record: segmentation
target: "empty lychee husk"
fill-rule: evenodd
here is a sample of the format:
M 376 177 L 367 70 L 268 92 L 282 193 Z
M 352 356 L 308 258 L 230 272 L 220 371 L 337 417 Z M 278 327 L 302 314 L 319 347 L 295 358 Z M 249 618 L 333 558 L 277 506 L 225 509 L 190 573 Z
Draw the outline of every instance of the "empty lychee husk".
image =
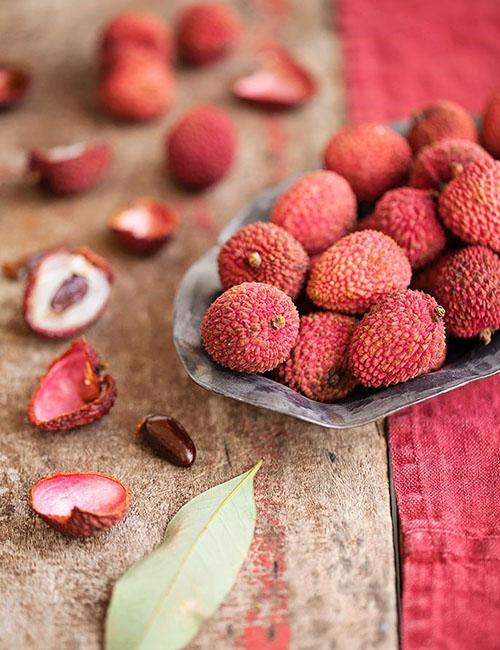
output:
M 32 331 L 49 338 L 62 339 L 80 333 L 97 320 L 108 303 L 113 275 L 108 262 L 85 246 L 74 250 L 62 248 L 50 252 L 42 257 L 29 273 L 26 283 L 24 296 L 23 313 L 25 321 Z
M 150 198 L 140 198 L 125 208 L 115 213 L 112 217 L 110 227 L 117 239 L 124 248 L 138 254 L 146 255 L 155 253 L 165 245 L 177 228 L 179 220 L 177 213 L 170 205 Z
M 66 430 L 86 425 L 99 419 L 107 413 L 113 405 L 117 394 L 115 382 L 111 375 L 104 373 L 98 354 L 83 338 L 72 343 L 68 349 L 51 363 L 45 375 L 41 378 L 29 404 L 28 411 L 29 421 L 38 428 L 53 431 Z
M 238 98 L 266 108 L 290 108 L 305 103 L 316 93 L 316 83 L 312 75 L 283 48 L 275 46 L 268 46 L 259 53 L 257 59 L 259 68 L 247 76 L 241 77 L 233 83 L 232 92 Z
M 46 522 L 61 533 L 73 537 L 89 537 L 106 530 L 120 522 L 126 515 L 130 501 L 130 493 L 127 487 L 115 478 L 96 472 L 76 472 L 72 473 L 58 473 L 42 478 L 31 488 L 30 503 L 32 510 Z
M 0 64 L 0 109 L 10 108 L 23 100 L 30 86 L 30 77 L 25 71 L 20 68 L 7 64 Z

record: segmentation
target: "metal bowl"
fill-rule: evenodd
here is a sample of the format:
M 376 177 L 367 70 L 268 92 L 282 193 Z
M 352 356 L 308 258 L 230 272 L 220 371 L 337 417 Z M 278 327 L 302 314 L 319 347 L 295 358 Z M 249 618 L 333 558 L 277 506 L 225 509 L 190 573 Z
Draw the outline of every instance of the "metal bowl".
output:
M 348 428 L 363 425 L 405 408 L 500 371 L 500 337 L 498 333 L 487 347 L 477 340 L 449 341 L 446 365 L 439 370 L 398 385 L 376 390 L 359 387 L 342 401 L 330 404 L 316 402 L 267 377 L 233 372 L 214 363 L 203 349 L 200 333 L 200 324 L 205 311 L 221 290 L 217 269 L 217 258 L 220 245 L 244 225 L 257 221 L 267 221 L 273 204 L 279 195 L 293 182 L 292 178 L 258 195 L 230 221 L 219 237 L 219 245 L 213 247 L 188 270 L 180 285 L 175 299 L 173 331 L 175 347 L 187 373 L 196 383 L 211 391 L 241 401 L 295 417 L 327 428 Z

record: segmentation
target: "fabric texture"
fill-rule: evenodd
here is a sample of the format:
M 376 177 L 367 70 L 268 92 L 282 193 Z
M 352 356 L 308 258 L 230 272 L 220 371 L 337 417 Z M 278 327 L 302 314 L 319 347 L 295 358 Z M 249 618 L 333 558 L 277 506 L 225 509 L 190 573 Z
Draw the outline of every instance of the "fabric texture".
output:
M 403 650 L 500 650 L 500 378 L 496 376 L 470 385 L 396 414 L 389 419 L 391 457 L 401 528 L 401 551 L 403 572 L 402 641 Z M 500 86 L 500 1 L 494 0 L 337 0 L 335 7 L 343 43 L 349 121 L 385 121 L 410 115 L 415 109 L 440 98 L 452 99 L 478 114 L 490 93 Z

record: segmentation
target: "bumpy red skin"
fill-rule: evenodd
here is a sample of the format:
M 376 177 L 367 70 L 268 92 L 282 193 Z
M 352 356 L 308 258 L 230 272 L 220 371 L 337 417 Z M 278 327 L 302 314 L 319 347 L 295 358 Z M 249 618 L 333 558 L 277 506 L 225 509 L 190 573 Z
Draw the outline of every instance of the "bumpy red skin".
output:
M 446 310 L 445 320 L 448 333 L 456 338 L 467 338 L 480 336 L 486 343 L 496 330 L 500 328 L 500 258 L 491 250 L 482 246 L 471 246 L 451 252 L 423 271 L 416 279 L 416 287 L 430 293 Z
M 456 235 L 465 242 L 485 245 L 500 253 L 500 162 L 492 161 L 487 164 L 474 163 L 468 167 L 446 186 L 439 200 L 439 213 L 445 225 Z
M 10 108 L 19 103 L 24 99 L 29 89 L 30 83 L 30 77 L 25 71 L 15 66 L 4 64 L 0 64 L 0 110 Z
M 271 223 L 256 222 L 241 229 L 224 244 L 219 253 L 218 260 L 218 268 L 222 286 L 226 289 L 244 282 L 262 282 L 276 286 L 293 298 L 297 296 L 304 282 L 309 265 L 309 258 L 302 245 L 283 229 Z M 252 266 L 248 257 L 257 252 L 261 260 L 258 266 Z
M 144 12 L 124 12 L 111 19 L 104 27 L 101 38 L 101 56 L 105 65 L 116 58 L 116 51 L 125 47 L 130 48 L 139 48 L 148 50 L 155 56 L 167 63 L 171 61 L 173 53 L 173 44 L 172 35 L 169 27 L 162 17 Z
M 446 345 L 444 319 L 434 298 L 420 291 L 404 290 L 395 293 L 374 305 L 361 321 L 353 333 L 349 351 L 349 368 L 363 386 L 376 388 L 400 383 L 437 369 L 443 365 L 446 354 Z
M 138 122 L 153 120 L 165 114 L 171 106 L 175 92 L 175 81 L 170 68 L 161 61 L 134 50 L 125 56 L 118 57 L 109 71 L 101 80 L 99 87 L 99 93 L 100 101 L 104 109 L 111 114 L 121 119 Z
M 177 45 L 180 56 L 185 63 L 197 66 L 204 65 L 224 57 L 232 51 L 240 39 L 242 32 L 242 26 L 238 14 L 228 6 L 216 3 L 200 3 L 188 7 L 183 11 L 179 19 L 177 35 Z
M 437 207 L 431 191 L 403 187 L 388 191 L 377 203 L 373 214 L 361 221 L 362 228 L 377 230 L 391 237 L 405 252 L 413 268 L 419 268 L 429 263 L 438 257 L 446 245 L 446 234 L 437 216 Z
M 66 160 L 51 160 L 48 151 L 35 149 L 30 153 L 29 170 L 39 174 L 41 182 L 54 192 L 58 194 L 69 194 L 78 193 L 92 188 L 102 180 L 108 168 L 112 158 L 112 150 L 109 144 L 103 143 L 88 145 L 80 155 Z
M 410 168 L 411 160 L 411 151 L 405 139 L 399 134 L 386 126 L 372 123 L 363 123 L 345 127 L 336 133 L 327 144 L 324 155 L 326 168 L 336 172 L 348 180 L 358 200 L 362 202 L 372 202 L 376 200 L 386 191 L 402 184 L 405 180 Z
M 358 382 L 347 368 L 347 353 L 352 334 L 357 324 L 356 319 L 344 315 L 326 312 L 301 316 L 298 340 L 288 359 L 275 370 L 275 376 L 277 380 L 313 400 L 324 402 L 332 402 L 342 399 L 352 391 Z
M 125 518 L 130 504 L 131 495 L 130 490 L 119 481 L 113 477 L 102 473 L 90 472 L 69 472 L 65 473 L 59 473 L 45 477 L 38 481 L 31 489 L 30 501 L 30 505 L 33 511 L 43 520 L 59 532 L 70 537 L 90 537 L 107 530 L 117 524 Z M 59 516 L 49 516 L 36 511 L 33 504 L 33 495 L 39 485 L 48 479 L 66 476 L 72 476 L 76 474 L 89 475 L 89 474 L 103 476 L 119 483 L 123 487 L 125 494 L 124 499 L 114 511 L 103 513 L 92 513 L 80 510 L 76 507 L 73 509 L 69 517 Z
M 486 149 L 496 158 L 500 158 L 500 91 L 497 91 L 489 100 L 486 105 L 483 115 L 482 126 L 482 141 Z
M 229 289 L 215 300 L 204 315 L 201 327 L 202 340 L 208 354 L 219 364 L 233 370 L 248 373 L 262 373 L 272 370 L 286 359 L 297 339 L 299 328 L 299 316 L 296 308 L 289 296 L 276 287 L 262 283 L 244 283 Z M 273 326 L 273 319 L 284 317 L 284 324 L 279 327 Z
M 28 418 L 31 424 L 40 429 L 50 431 L 59 431 L 72 429 L 89 424 L 99 419 L 109 412 L 115 402 L 117 395 L 116 383 L 110 374 L 101 374 L 102 370 L 101 362 L 97 353 L 83 338 L 73 342 L 69 348 L 61 355 L 52 361 L 45 374 L 41 377 L 28 405 Z M 50 420 L 42 421 L 38 420 L 35 413 L 35 406 L 39 393 L 43 388 L 44 379 L 49 375 L 52 368 L 64 358 L 73 354 L 79 348 L 83 349 L 87 361 L 92 369 L 92 379 L 100 391 L 99 396 L 94 400 L 74 411 L 63 414 Z
M 301 243 L 309 254 L 314 255 L 322 252 L 353 229 L 357 214 L 356 198 L 348 182 L 336 173 L 323 170 L 305 174 L 292 184 L 279 198 L 273 208 L 271 215 L 271 221 L 286 230 Z
M 235 157 L 237 142 L 236 130 L 233 121 L 227 113 L 217 107 L 209 105 L 202 105 L 191 110 L 182 117 L 172 128 L 167 136 L 166 144 L 167 166 L 170 173 L 176 181 L 187 188 L 200 189 L 210 186 L 223 178 L 228 172 Z
M 478 132 L 474 121 L 469 112 L 454 102 L 442 100 L 419 111 L 414 115 L 408 136 L 408 141 L 415 154 L 423 147 L 434 143 L 445 138 L 456 138 L 478 142 Z
M 34 266 L 29 270 L 24 291 L 23 304 L 23 317 L 25 322 L 32 331 L 46 338 L 59 340 L 67 338 L 80 333 L 89 327 L 97 321 L 107 307 L 107 301 L 95 315 L 92 319 L 87 322 L 84 327 L 62 330 L 56 332 L 48 330 L 35 326 L 31 321 L 30 314 L 32 294 L 35 285 L 36 275 L 40 265 L 47 256 L 58 252 L 63 249 L 50 249 L 45 255 L 41 255 Z M 80 254 L 86 257 L 88 261 L 94 265 L 99 267 L 106 275 L 110 284 L 114 282 L 114 277 L 111 267 L 105 258 L 98 255 L 88 247 L 83 246 L 76 249 L 69 251 L 74 254 Z
M 331 310 L 354 314 L 362 314 L 374 304 L 389 294 L 409 286 L 411 278 L 411 268 L 410 263 L 403 249 L 391 238 L 380 232 L 372 230 L 364 230 L 347 235 L 325 251 L 313 267 L 307 287 L 307 295 L 319 306 Z
M 419 152 L 412 169 L 410 180 L 410 185 L 417 188 L 441 191 L 447 183 L 453 179 L 457 172 L 457 168 L 464 169 L 474 162 L 487 163 L 491 160 L 491 156 L 479 145 L 468 140 L 448 138 L 422 148 Z

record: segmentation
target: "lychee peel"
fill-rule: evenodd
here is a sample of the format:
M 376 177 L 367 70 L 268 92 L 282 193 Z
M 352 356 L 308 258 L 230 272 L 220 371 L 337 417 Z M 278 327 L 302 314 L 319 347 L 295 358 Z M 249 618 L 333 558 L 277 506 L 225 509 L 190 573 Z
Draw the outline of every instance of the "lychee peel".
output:
M 301 243 L 307 252 L 312 255 L 322 252 L 354 228 L 357 213 L 356 198 L 348 182 L 335 172 L 321 170 L 306 174 L 293 183 L 278 199 L 271 212 L 271 221 L 286 230 Z
M 348 316 L 327 312 L 301 316 L 299 337 L 288 359 L 275 370 L 277 380 L 313 400 L 324 402 L 332 402 L 343 398 L 353 390 L 357 381 L 347 367 L 347 353 L 352 334 L 357 324 L 356 319 Z
M 296 308 L 289 296 L 276 287 L 262 283 L 249 282 L 238 285 L 227 290 L 212 303 L 205 313 L 201 326 L 202 341 L 206 350 L 213 360 L 223 366 L 236 371 L 250 373 L 260 373 L 272 370 L 286 359 L 297 339 L 299 328 L 299 316 Z
M 262 282 L 276 286 L 293 298 L 298 294 L 304 282 L 309 265 L 309 258 L 302 245 L 285 230 L 271 223 L 257 222 L 242 228 L 223 245 L 218 255 L 218 268 L 222 286 L 226 289 L 243 282 Z
M 440 368 L 444 362 L 446 353 L 446 345 L 444 319 L 444 309 L 429 295 L 419 291 L 403 290 L 390 295 L 374 305 L 362 319 L 353 334 L 349 349 L 349 368 L 363 386 L 376 388 L 400 383 Z
M 478 144 L 470 141 L 461 139 L 447 138 L 422 148 L 419 152 L 413 166 L 410 179 L 410 185 L 422 189 L 433 189 L 439 191 L 461 171 L 465 169 L 474 162 L 487 163 L 491 160 L 491 156 Z
M 420 110 L 414 114 L 408 135 L 408 141 L 415 154 L 423 147 L 434 143 L 445 138 L 458 138 L 477 142 L 478 134 L 476 126 L 471 114 L 459 105 L 451 101 L 441 100 Z
M 380 232 L 372 230 L 365 230 L 350 234 L 340 240 L 323 253 L 312 269 L 307 288 L 308 296 L 319 306 L 331 310 L 354 314 L 362 314 L 372 305 L 394 291 L 408 287 L 411 279 L 411 268 L 410 263 L 403 249 L 391 238 Z
M 494 332 L 500 328 L 500 258 L 488 248 L 478 245 L 467 247 L 457 251 L 450 252 L 431 266 L 423 270 L 416 280 L 416 286 L 430 293 L 446 310 L 445 320 L 448 333 L 454 337 L 465 338 L 479 336 L 484 343 L 489 343 Z
M 324 154 L 325 165 L 327 169 L 336 172 L 348 180 L 359 202 L 372 202 L 376 200 L 386 191 L 402 184 L 405 180 L 409 171 L 411 162 L 411 150 L 406 140 L 400 134 L 384 125 L 369 123 L 363 123 L 344 127 L 335 134 L 327 144 Z
M 380 231 L 392 238 L 405 252 L 413 268 L 419 268 L 429 263 L 438 257 L 446 245 L 446 235 L 437 215 L 437 207 L 433 192 L 426 190 L 422 190 L 404 187 L 388 191 L 377 203 L 373 214 L 361 221 L 362 227 Z
M 500 91 L 497 91 L 492 95 L 487 103 L 483 114 L 482 125 L 482 142 L 491 155 L 498 159 L 500 156 Z
M 187 113 L 173 126 L 168 134 L 166 142 L 167 166 L 174 179 L 182 185 L 195 189 L 199 189 L 209 186 L 223 178 L 228 172 L 235 158 L 237 139 L 235 126 L 230 116 L 224 111 L 214 106 L 208 105 L 202 105 L 192 109 Z
M 482 244 L 500 253 L 500 162 L 494 160 L 487 164 L 474 163 L 458 175 L 447 186 L 441 195 L 439 202 L 439 213 L 445 225 L 464 242 Z

